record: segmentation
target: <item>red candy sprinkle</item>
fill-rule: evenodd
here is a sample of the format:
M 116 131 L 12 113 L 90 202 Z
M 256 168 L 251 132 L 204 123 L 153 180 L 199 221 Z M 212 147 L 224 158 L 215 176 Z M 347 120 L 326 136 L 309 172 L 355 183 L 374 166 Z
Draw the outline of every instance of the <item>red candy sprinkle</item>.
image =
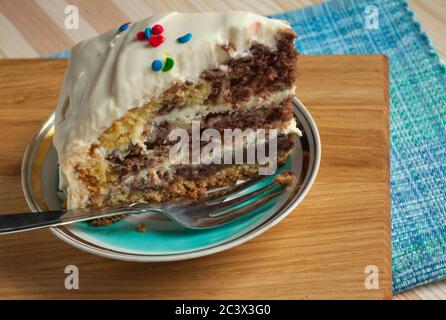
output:
M 164 28 L 161 25 L 157 24 L 153 26 L 151 30 L 153 36 L 154 35 L 159 35 L 163 33 L 164 32 Z
M 154 35 L 149 38 L 148 41 L 152 47 L 157 47 L 162 44 L 165 40 L 164 36 L 160 35 Z M 153 29 L 152 30 L 153 32 Z
M 146 39 L 145 37 L 145 33 L 143 32 L 138 32 L 136 36 L 137 39 L 141 41 Z

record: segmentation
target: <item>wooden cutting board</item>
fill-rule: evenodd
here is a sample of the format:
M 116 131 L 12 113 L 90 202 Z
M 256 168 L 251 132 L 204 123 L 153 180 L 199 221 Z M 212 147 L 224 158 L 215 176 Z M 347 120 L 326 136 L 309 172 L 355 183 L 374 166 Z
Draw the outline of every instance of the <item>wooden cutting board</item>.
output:
M 322 160 L 318 177 L 309 195 L 297 209 L 278 225 L 260 236 L 240 246 L 221 253 L 193 260 L 168 263 L 134 263 L 109 260 L 89 254 L 69 246 L 45 230 L 0 237 L 0 298 L 76 298 L 213 299 L 258 299 L 343 298 L 379 299 L 391 297 L 390 197 L 389 188 L 389 121 L 388 60 L 382 55 L 357 55 L 353 56 L 301 56 L 299 62 L 298 95 L 313 115 L 319 128 L 322 142 Z M 54 110 L 66 64 L 66 60 L 0 60 L 0 213 L 28 211 L 21 189 L 20 178 L 21 158 L 27 144 L 33 134 Z M 80 290 L 66 290 L 64 286 L 66 265 L 77 265 L 80 273 Z M 370 277 L 369 270 L 376 272 Z

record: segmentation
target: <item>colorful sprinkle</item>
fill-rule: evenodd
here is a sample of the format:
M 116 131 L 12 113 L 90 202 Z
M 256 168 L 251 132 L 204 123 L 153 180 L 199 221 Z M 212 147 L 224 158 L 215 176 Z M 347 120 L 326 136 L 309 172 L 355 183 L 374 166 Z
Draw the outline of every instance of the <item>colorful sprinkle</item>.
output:
M 162 70 L 164 72 L 170 71 L 173 67 L 174 65 L 174 61 L 171 57 L 167 57 L 165 61 L 164 66 Z
M 146 39 L 145 33 L 141 31 L 142 32 L 138 32 L 136 36 L 137 39 L 141 41 Z
M 159 35 L 163 33 L 164 32 L 164 28 L 161 25 L 157 24 L 152 27 L 151 31 L 153 35 Z
M 163 64 L 161 60 L 154 60 L 152 63 L 152 70 L 155 71 L 159 71 L 163 68 Z
M 150 38 L 151 34 L 152 34 L 151 29 L 150 27 L 146 27 L 144 31 L 145 36 L 147 39 Z
M 121 32 L 127 30 L 129 28 L 129 24 L 132 22 L 128 22 L 124 24 L 119 27 L 119 31 Z
M 249 32 L 254 33 L 261 28 L 261 23 L 259 22 L 255 22 L 253 23 L 248 27 L 249 31 Z
M 191 40 L 192 36 L 191 32 L 186 34 L 176 39 L 180 43 L 185 43 Z
M 149 39 L 148 37 L 148 41 L 152 47 L 157 47 L 162 44 L 165 40 L 164 36 L 160 35 L 154 35 L 156 36 L 151 36 Z M 152 30 L 153 32 L 153 29 Z

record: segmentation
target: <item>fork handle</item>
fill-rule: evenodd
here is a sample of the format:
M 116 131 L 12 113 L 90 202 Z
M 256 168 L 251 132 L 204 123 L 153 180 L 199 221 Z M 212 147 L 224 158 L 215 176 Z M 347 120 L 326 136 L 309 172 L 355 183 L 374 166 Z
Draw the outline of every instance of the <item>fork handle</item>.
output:
M 6 234 L 29 230 L 32 230 L 46 227 L 59 225 L 63 223 L 62 217 L 68 212 L 65 210 L 53 210 L 55 211 L 33 212 L 12 214 L 4 215 L 0 215 L 0 234 Z
M 84 208 L 82 209 L 60 210 L 36 212 L 20 213 L 16 214 L 0 215 L 0 235 L 24 231 L 28 231 L 48 227 L 53 227 L 78 222 L 91 220 L 104 217 L 110 217 L 118 215 L 141 213 L 146 212 L 151 208 L 146 208 L 138 210 L 138 206 L 124 205 L 119 206 L 97 208 L 95 209 Z
M 77 222 L 86 221 L 106 217 L 110 217 L 118 215 L 137 214 L 151 212 L 163 212 L 158 205 L 154 204 L 149 205 L 133 203 L 134 204 L 125 204 L 108 207 L 71 209 L 67 210 L 60 210 L 36 212 L 21 213 L 4 215 L 0 215 L 0 235 L 49 227 L 53 227 Z

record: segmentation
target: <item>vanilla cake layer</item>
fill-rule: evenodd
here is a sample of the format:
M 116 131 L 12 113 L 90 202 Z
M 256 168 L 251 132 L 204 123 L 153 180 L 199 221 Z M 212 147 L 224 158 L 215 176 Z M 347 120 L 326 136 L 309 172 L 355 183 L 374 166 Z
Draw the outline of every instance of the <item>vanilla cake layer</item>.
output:
M 172 165 L 168 156 L 169 147 L 173 144 L 166 138 L 173 129 L 182 128 L 190 131 L 192 121 L 198 122 L 202 129 L 215 129 L 221 132 L 225 129 L 276 129 L 278 133 L 278 159 L 283 162 L 294 146 L 293 139 L 300 134 L 292 115 L 291 100 L 295 96 L 296 61 L 297 55 L 293 43 L 295 36 L 288 23 L 244 12 L 190 14 L 172 13 L 154 16 L 128 25 L 125 30 L 111 30 L 100 36 L 82 42 L 73 48 L 56 112 L 56 124 L 54 142 L 60 162 L 61 188 L 66 192 L 68 208 L 109 205 L 124 202 L 161 201 L 178 196 L 200 196 L 206 188 L 232 183 L 237 179 L 249 177 L 256 174 L 259 165 Z M 136 38 L 147 26 L 162 25 L 164 42 L 156 47 Z M 176 63 L 169 71 L 155 71 L 152 67 L 154 60 L 167 61 L 167 57 Z M 177 39 L 187 33 L 192 35 L 190 41 L 181 44 Z

